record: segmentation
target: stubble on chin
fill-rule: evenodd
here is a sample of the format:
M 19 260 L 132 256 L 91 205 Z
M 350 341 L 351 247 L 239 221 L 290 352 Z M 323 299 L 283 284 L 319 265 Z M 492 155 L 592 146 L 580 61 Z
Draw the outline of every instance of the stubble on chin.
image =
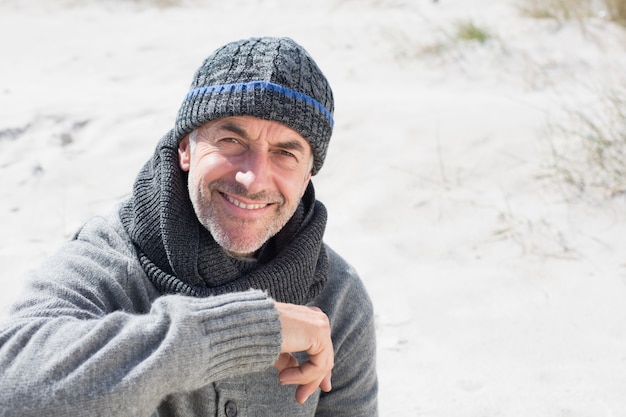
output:
M 292 216 L 298 206 L 286 207 L 283 196 L 273 196 L 266 193 L 249 194 L 242 186 L 217 180 L 205 187 L 190 185 L 189 192 L 194 210 L 199 221 L 211 234 L 217 243 L 228 252 L 232 254 L 252 254 L 259 250 L 263 244 L 280 231 Z M 214 200 L 225 198 L 221 195 L 222 191 L 232 196 L 239 196 L 247 200 L 256 201 L 281 201 L 276 203 L 273 215 L 263 222 L 258 219 L 248 221 L 219 210 L 219 204 Z

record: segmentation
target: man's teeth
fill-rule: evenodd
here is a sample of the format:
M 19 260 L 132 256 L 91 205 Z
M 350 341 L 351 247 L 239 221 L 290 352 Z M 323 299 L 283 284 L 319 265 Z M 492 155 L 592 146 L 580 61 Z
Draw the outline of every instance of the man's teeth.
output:
M 244 209 L 253 210 L 262 208 L 268 205 L 266 204 L 246 204 L 235 199 L 229 196 L 226 196 L 227 200 L 237 207 Z

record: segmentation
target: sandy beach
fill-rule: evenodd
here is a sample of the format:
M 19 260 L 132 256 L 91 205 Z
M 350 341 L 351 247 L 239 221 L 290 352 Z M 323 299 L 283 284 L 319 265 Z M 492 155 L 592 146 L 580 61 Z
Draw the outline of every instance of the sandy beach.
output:
M 326 241 L 356 267 L 369 290 L 376 309 L 381 416 L 432 417 L 573 417 L 626 416 L 626 200 L 623 193 L 608 197 L 596 189 L 577 194 L 552 174 L 552 147 L 564 140 L 550 127 L 568 125 L 568 109 L 594 112 L 603 93 L 626 85 L 626 29 L 603 19 L 601 13 L 582 22 L 532 18 L 521 13 L 516 1 L 461 0 L 288 2 L 281 0 L 258 2 L 160 1 L 88 1 L 0 0 L 0 265 L 0 317 L 19 294 L 27 273 L 53 252 L 90 216 L 106 213 L 131 190 L 133 180 L 161 136 L 169 130 L 196 67 L 215 48 L 230 40 L 263 35 L 289 36 L 309 50 L 334 86 L 336 126 L 325 167 L 313 180 L 320 200 L 330 209 Z M 491 34 L 485 42 L 459 39 L 458 25 L 470 22 Z

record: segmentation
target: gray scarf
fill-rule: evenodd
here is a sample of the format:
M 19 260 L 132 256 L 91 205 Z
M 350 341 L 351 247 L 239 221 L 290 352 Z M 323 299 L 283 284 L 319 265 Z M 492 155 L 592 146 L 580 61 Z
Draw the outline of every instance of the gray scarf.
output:
M 131 198 L 119 209 L 124 226 L 137 248 L 142 266 L 157 289 L 163 293 L 177 293 L 201 297 L 248 290 L 252 288 L 267 291 L 270 296 L 278 301 L 304 305 L 309 302 L 321 292 L 327 281 L 328 259 L 322 240 L 328 214 L 323 204 L 316 200 L 313 185 L 309 185 L 295 213 L 283 229 L 260 249 L 255 268 L 248 270 L 227 254 L 214 240 L 211 235 L 198 221 L 189 198 L 187 186 L 187 175 L 179 168 L 176 135 L 171 130 L 159 143 L 152 158 L 146 163 L 136 178 Z

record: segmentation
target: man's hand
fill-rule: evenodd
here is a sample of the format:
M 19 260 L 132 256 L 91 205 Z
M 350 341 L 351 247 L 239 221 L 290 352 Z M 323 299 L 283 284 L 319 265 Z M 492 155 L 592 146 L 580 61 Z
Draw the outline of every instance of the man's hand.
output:
M 317 307 L 309 307 L 276 302 L 275 306 L 279 313 L 282 331 L 281 355 L 274 365 L 280 372 L 279 379 L 282 384 L 290 384 L 299 385 L 296 391 L 296 400 L 302 404 L 312 395 L 319 386 L 325 392 L 331 391 L 331 373 L 334 363 L 334 352 L 330 332 L 330 325 L 328 317 Z M 306 351 L 309 356 L 309 360 L 299 365 L 292 353 Z

